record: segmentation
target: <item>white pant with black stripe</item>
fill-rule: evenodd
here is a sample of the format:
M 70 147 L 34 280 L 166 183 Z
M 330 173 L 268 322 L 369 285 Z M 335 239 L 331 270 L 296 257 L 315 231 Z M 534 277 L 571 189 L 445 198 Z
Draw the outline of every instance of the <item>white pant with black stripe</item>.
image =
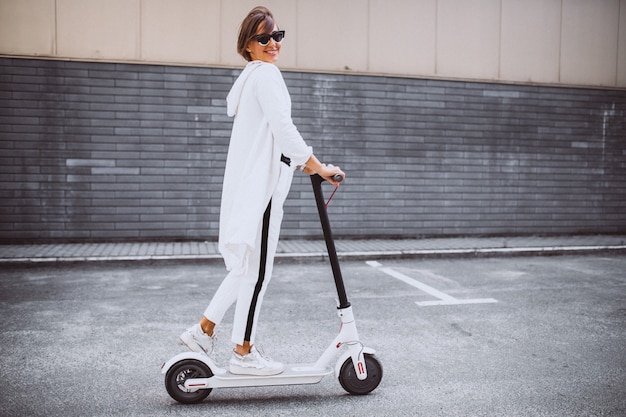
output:
M 263 298 L 272 275 L 274 259 L 278 243 L 281 223 L 283 216 L 283 206 L 291 185 L 294 170 L 285 164 L 281 164 L 281 170 L 277 188 L 272 197 L 260 224 L 254 251 L 249 257 L 249 263 L 246 274 L 230 272 L 225 278 L 216 292 L 203 316 L 217 325 L 221 322 L 227 310 L 236 302 L 232 336 L 232 342 L 242 345 L 245 340 L 254 345 L 257 322 Z

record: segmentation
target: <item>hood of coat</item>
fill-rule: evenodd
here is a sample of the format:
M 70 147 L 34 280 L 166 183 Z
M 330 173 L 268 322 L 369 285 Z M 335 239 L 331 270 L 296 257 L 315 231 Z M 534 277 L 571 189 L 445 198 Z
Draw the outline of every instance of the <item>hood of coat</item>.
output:
M 236 80 L 227 96 L 227 112 L 228 116 L 232 117 L 236 115 L 238 110 L 239 105 L 246 81 L 248 80 L 253 71 L 265 63 L 261 61 L 251 61 L 245 67 L 242 72 Z

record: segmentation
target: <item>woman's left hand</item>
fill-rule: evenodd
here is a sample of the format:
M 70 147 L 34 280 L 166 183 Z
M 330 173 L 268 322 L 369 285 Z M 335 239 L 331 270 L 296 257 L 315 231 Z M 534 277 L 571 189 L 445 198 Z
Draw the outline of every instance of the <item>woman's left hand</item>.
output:
M 327 181 L 335 186 L 339 186 L 340 182 L 334 180 L 333 176 L 340 175 L 342 178 L 342 180 L 345 179 L 345 173 L 338 167 L 331 165 L 325 165 L 324 163 L 322 171 L 318 174 L 323 177 Z
M 342 177 L 342 181 L 345 177 L 345 173 L 338 167 L 336 167 L 331 164 L 327 165 L 322 163 L 313 155 L 307 160 L 307 161 L 304 167 L 303 172 L 309 175 L 318 174 L 330 183 L 336 186 L 339 186 L 340 181 L 336 181 L 332 178 L 338 174 Z

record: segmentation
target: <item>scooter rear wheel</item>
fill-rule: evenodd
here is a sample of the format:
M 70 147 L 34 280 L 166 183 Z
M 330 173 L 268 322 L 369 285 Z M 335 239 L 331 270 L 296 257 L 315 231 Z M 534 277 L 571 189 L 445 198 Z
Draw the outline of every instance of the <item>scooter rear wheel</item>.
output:
M 203 363 L 197 360 L 191 359 L 187 359 L 176 363 L 167 372 L 165 378 L 165 384 L 168 394 L 175 400 L 181 403 L 188 404 L 201 402 L 209 395 L 212 389 L 201 389 L 189 390 L 185 388 L 184 384 L 187 379 L 196 378 L 209 378 L 213 376 L 212 371 Z
M 370 354 L 364 354 L 364 358 L 367 371 L 367 378 L 364 380 L 359 380 L 358 378 L 351 358 L 346 359 L 340 370 L 338 378 L 341 385 L 348 393 L 358 395 L 364 395 L 369 393 L 375 389 L 378 386 L 382 379 L 383 373 L 382 365 L 374 355 Z

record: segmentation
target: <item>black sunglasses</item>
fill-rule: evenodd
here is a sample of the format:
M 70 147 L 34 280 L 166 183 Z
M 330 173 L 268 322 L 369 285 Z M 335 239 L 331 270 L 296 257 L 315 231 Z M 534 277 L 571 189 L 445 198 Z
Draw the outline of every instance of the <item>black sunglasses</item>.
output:
M 256 35 L 252 38 L 254 39 L 262 46 L 266 46 L 270 43 L 270 38 L 274 40 L 276 43 L 280 43 L 283 39 L 285 35 L 285 31 L 283 30 L 279 30 L 281 31 L 276 31 L 270 34 L 266 34 Z

